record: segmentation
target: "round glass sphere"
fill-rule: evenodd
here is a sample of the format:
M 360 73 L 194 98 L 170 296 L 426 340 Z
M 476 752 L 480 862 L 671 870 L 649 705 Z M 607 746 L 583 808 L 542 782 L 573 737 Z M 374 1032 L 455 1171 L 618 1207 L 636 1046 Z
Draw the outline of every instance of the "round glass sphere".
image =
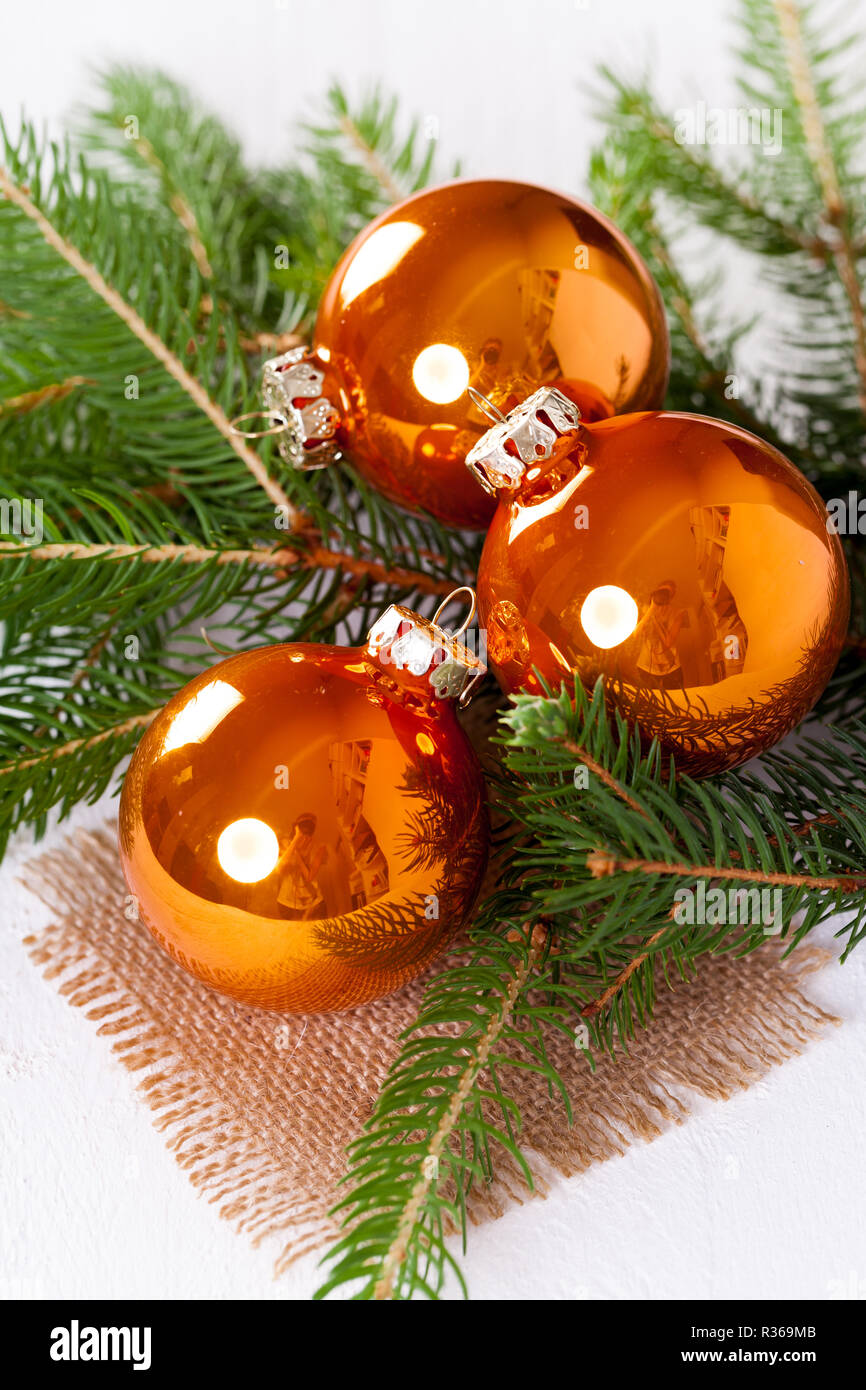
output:
M 736 766 L 774 744 L 810 710 L 829 680 L 847 630 L 850 589 L 841 545 L 818 493 L 780 452 L 743 430 L 713 419 L 677 413 L 627 415 L 582 427 L 560 441 L 548 460 L 528 469 L 515 491 L 502 490 L 480 561 L 478 596 L 490 664 L 505 691 L 541 691 L 536 670 L 553 689 L 578 677 L 589 691 L 602 676 L 609 700 L 649 738 L 657 736 L 665 753 L 674 754 L 677 770 L 703 776 Z
M 251 1005 L 287 1012 L 343 1010 L 390 992 L 420 972 L 465 922 L 474 904 L 486 863 L 488 836 L 483 778 L 475 755 L 455 717 L 453 701 L 437 697 L 428 684 L 379 663 L 367 650 L 300 644 L 269 647 L 232 657 L 201 674 L 174 697 L 154 720 L 134 754 L 123 789 L 119 819 L 122 866 L 142 920 L 175 961 L 215 989 Z
M 534 185 L 496 180 L 461 180 L 420 192 L 382 214 L 353 241 L 336 268 L 321 299 L 313 340 L 313 357 L 326 374 L 325 393 L 342 415 L 339 439 L 361 472 L 376 488 L 406 507 L 426 510 L 448 525 L 484 529 L 493 513 L 493 501 L 475 488 L 462 465 L 466 454 L 490 423 L 467 392 L 471 385 L 503 412 L 542 384 L 557 384 L 590 420 L 661 405 L 668 380 L 669 344 L 662 302 L 648 269 L 630 242 L 600 213 L 573 198 Z

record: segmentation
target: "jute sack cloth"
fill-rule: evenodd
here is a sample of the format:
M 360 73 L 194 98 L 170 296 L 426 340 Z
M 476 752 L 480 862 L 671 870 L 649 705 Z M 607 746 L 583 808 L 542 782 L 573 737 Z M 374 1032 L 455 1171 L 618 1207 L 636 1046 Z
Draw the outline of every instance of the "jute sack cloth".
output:
M 42 855 L 29 866 L 25 882 L 50 906 L 51 922 L 25 942 L 33 959 L 73 1007 L 81 1008 L 128 1070 L 176 1160 L 222 1215 L 256 1242 L 275 1236 L 282 1242 L 276 1272 L 303 1253 L 326 1242 L 336 1230 L 328 1213 L 345 1167 L 345 1147 L 364 1124 L 398 1046 L 398 1035 L 415 1017 L 424 981 L 348 1014 L 284 1018 L 242 1007 L 211 992 L 167 958 L 142 926 L 126 917 L 127 890 L 119 870 L 114 826 L 95 832 L 80 832 L 59 849 Z M 602 1058 L 593 1074 L 580 1051 L 557 1031 L 548 1038 L 550 1054 L 570 1090 L 573 1122 L 536 1074 L 509 1068 L 502 1076 L 523 1115 L 522 1145 L 530 1157 L 540 1196 L 552 1182 L 622 1153 L 633 1141 L 655 1139 L 670 1124 L 684 1122 L 695 1094 L 723 1101 L 802 1049 L 834 1020 L 803 993 L 803 978 L 830 958 L 817 948 L 803 947 L 784 963 L 773 944 L 741 960 L 722 955 L 704 960 L 696 976 L 671 988 L 660 979 L 655 1019 L 616 1060 Z M 494 1184 L 474 1188 L 468 1207 L 473 1222 L 493 1218 L 529 1194 L 520 1169 L 500 1150 Z

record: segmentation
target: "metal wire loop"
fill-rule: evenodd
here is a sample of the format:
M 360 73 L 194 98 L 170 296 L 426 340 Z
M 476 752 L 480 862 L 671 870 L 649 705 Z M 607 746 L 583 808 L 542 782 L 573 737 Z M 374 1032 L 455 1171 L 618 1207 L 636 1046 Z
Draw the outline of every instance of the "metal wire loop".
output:
M 275 410 L 255 410 L 237 416 L 229 423 L 232 433 L 251 440 L 281 434 L 287 431 L 289 427 L 289 421 Z M 262 418 L 275 420 L 279 423 L 267 429 L 253 431 L 237 428 L 241 423 L 248 420 Z
M 503 423 L 507 417 L 485 396 L 474 387 L 470 386 L 466 389 L 473 402 L 482 413 L 493 423 Z
M 457 588 L 445 597 L 433 617 L 432 621 L 434 625 L 439 625 L 439 617 L 445 609 L 459 594 L 464 593 L 469 594 L 470 606 L 468 615 L 460 626 L 454 631 L 447 634 L 451 638 L 460 637 L 468 628 L 474 619 L 477 608 L 477 598 L 474 590 L 471 586 L 465 585 Z

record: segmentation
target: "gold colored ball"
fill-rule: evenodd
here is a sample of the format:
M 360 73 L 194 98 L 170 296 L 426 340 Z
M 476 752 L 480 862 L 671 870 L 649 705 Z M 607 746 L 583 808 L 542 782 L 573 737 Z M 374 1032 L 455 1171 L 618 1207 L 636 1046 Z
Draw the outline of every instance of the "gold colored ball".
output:
M 490 424 L 466 390 L 471 385 L 503 412 L 542 384 L 555 383 L 579 405 L 586 420 L 661 406 L 666 388 L 670 352 L 662 302 L 648 269 L 630 242 L 601 214 L 573 198 L 531 185 L 495 180 L 461 180 L 419 192 L 381 215 L 353 241 L 333 273 L 320 304 L 313 344 L 316 359 L 326 373 L 325 394 L 339 406 L 344 420 L 341 441 L 364 477 L 387 496 L 409 508 L 426 510 L 448 525 L 484 529 L 493 513 L 492 501 L 476 489 L 462 466 L 467 451 Z
M 485 868 L 488 840 L 483 776 L 449 700 L 398 689 L 365 650 L 300 644 L 265 648 L 231 658 L 204 672 L 177 694 L 158 715 L 135 752 L 123 789 L 119 819 L 122 867 L 144 924 L 175 961 L 214 989 L 250 1005 L 291 1013 L 342 1010 L 389 993 L 416 975 L 443 949 L 471 913 Z
M 809 712 L 830 679 L 847 631 L 850 588 L 841 544 L 812 485 L 782 454 L 746 431 L 712 419 L 677 413 L 652 413 L 622 417 L 584 426 L 543 464 L 529 470 L 519 491 L 503 494 L 483 547 L 478 586 L 480 621 L 487 631 L 489 662 L 505 691 L 541 691 L 535 669 L 555 689 L 577 676 L 588 690 L 602 677 L 609 701 L 676 760 L 677 769 L 702 777 L 736 766 L 775 744 Z

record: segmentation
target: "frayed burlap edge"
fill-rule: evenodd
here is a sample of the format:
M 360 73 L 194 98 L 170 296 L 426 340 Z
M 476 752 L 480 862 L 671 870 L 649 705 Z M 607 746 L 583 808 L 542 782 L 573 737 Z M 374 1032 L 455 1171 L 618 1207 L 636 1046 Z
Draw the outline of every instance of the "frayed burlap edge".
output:
M 53 912 L 49 926 L 24 940 L 31 957 L 72 1006 L 82 1009 L 126 1069 L 140 1075 L 136 1086 L 176 1159 L 196 1188 L 256 1244 L 272 1236 L 283 1241 L 275 1272 L 328 1240 L 336 1230 L 328 1215 L 344 1165 L 344 1147 L 360 1131 L 397 1049 L 398 1034 L 415 1016 L 424 981 L 348 1014 L 282 1019 L 221 998 L 175 967 L 137 922 L 126 918 L 127 892 L 120 873 L 113 829 L 75 834 L 64 846 L 32 860 L 23 881 Z M 511 1092 L 523 1115 L 522 1146 L 533 1155 L 536 1195 L 545 1195 L 551 1181 L 625 1152 L 636 1139 L 651 1140 L 688 1117 L 690 1095 L 725 1100 L 799 1052 L 836 1019 L 803 995 L 801 981 L 831 958 L 827 952 L 808 946 L 782 962 L 778 948 L 770 946 L 745 958 L 708 957 L 697 976 L 670 988 L 661 981 L 654 1020 L 616 1060 L 603 1058 L 593 1074 L 580 1051 L 558 1032 L 547 1038 L 550 1054 L 570 1090 L 573 1125 L 538 1075 L 510 1070 Z M 495 1183 L 472 1192 L 468 1212 L 473 1223 L 495 1217 L 529 1194 L 521 1170 L 500 1150 Z

